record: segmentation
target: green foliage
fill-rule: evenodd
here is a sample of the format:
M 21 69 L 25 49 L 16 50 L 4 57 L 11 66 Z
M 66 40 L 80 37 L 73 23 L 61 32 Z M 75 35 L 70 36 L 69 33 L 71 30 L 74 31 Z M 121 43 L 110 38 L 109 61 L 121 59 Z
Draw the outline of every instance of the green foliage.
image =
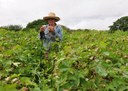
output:
M 113 25 L 109 26 L 111 31 L 112 31 L 112 32 L 117 30 L 128 31 L 128 16 L 124 16 L 126 17 L 122 17 L 113 23 Z
M 20 25 L 7 25 L 9 26 L 4 26 L 0 27 L 1 28 L 8 30 L 15 31 L 19 31 L 23 29 L 24 28 Z
M 0 91 L 28 91 L 27 88 L 31 91 L 127 91 L 128 89 L 128 36 L 128 32 L 117 31 L 111 34 L 106 31 L 74 31 L 72 32 L 64 31 L 64 37 L 62 42 L 59 46 L 60 49 L 57 53 L 55 47 L 49 54 L 49 58 L 45 60 L 44 56 L 45 52 L 42 46 L 42 42 L 37 37 L 38 33 L 34 30 L 28 31 L 30 32 L 22 31 L 16 32 L 12 31 L 8 31 L 1 29 L 0 30 L 0 86 Z M 53 47 L 58 44 L 57 43 L 53 43 Z
M 39 30 L 42 25 L 46 25 L 47 23 L 47 22 L 41 19 L 37 19 L 39 20 L 35 20 L 32 22 L 28 23 L 25 29 L 23 30 L 34 29 L 37 31 Z

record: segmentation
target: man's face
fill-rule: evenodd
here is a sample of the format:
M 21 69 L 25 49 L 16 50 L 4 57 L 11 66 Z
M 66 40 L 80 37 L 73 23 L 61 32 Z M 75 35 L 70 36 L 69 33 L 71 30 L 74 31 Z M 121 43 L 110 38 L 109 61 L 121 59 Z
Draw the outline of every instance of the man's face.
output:
M 50 19 L 49 18 L 48 23 L 51 25 L 55 24 L 55 20 L 54 19 Z

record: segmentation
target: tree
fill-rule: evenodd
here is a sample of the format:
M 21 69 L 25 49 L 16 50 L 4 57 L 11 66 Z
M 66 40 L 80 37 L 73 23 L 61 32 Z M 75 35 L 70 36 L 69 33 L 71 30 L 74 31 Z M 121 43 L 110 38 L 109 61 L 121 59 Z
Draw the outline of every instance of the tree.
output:
M 47 24 L 47 22 L 41 19 L 37 19 L 39 20 L 35 20 L 32 22 L 28 23 L 25 29 L 24 30 L 30 29 L 34 28 L 37 32 L 41 26 Z
M 128 16 L 123 16 L 125 17 L 122 17 L 113 23 L 113 25 L 109 26 L 110 30 L 113 31 L 119 30 L 124 31 L 128 31 Z

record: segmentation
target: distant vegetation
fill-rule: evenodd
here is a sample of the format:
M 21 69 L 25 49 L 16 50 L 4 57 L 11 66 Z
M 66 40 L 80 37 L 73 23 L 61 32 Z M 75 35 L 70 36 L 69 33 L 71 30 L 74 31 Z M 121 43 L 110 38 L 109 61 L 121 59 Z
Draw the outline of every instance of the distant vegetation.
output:
M 41 19 L 37 19 L 39 20 L 35 20 L 33 21 L 28 23 L 26 27 L 24 28 L 20 25 L 13 25 L 1 26 L 0 28 L 7 29 L 5 30 L 18 31 L 22 30 L 27 31 L 33 29 L 35 29 L 37 32 L 43 24 L 44 25 L 49 24 L 47 22 Z M 114 32 L 118 30 L 123 31 L 128 31 L 128 16 L 123 16 L 125 17 L 122 17 L 114 22 L 112 23 L 114 24 L 109 26 L 110 30 L 108 31 L 113 32 Z M 61 25 L 64 30 L 70 31 L 70 30 L 74 31 L 74 30 L 67 27 L 63 25 Z M 78 31 L 82 31 L 80 30 L 84 31 L 82 30 L 86 31 L 90 31 L 92 29 L 75 29 Z
M 12 31 L 19 31 L 23 29 L 24 28 L 20 25 L 9 25 L 5 26 L 1 26 L 0 28 Z
M 128 16 L 124 16 L 126 17 L 122 17 L 113 23 L 113 25 L 109 26 L 111 31 L 113 32 L 117 30 L 126 31 L 128 31 Z
M 24 28 L 24 30 L 35 29 L 37 32 L 39 30 L 42 25 L 46 25 L 47 23 L 47 22 L 41 19 L 37 19 L 39 20 L 35 20 L 27 24 L 26 28 Z
M 35 29 L 37 32 L 39 30 L 42 25 L 44 25 L 49 24 L 47 22 L 41 19 L 37 19 L 39 20 L 35 20 L 27 24 L 26 28 L 24 28 L 24 30 Z M 61 25 L 64 30 L 71 30 L 69 28 L 63 25 Z

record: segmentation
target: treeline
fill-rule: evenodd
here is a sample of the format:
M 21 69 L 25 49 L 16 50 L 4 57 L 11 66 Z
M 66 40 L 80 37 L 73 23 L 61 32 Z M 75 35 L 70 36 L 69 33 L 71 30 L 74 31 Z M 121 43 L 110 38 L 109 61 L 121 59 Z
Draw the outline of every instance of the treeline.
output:
M 24 30 L 22 31 L 27 31 L 31 29 L 36 29 L 34 30 L 38 31 L 42 25 L 49 24 L 47 22 L 41 19 L 37 19 L 39 20 L 35 20 L 33 21 L 28 23 L 26 27 L 24 28 L 20 25 L 13 25 L 1 26 L 0 28 L 1 28 L 8 30 L 17 31 Z M 125 17 L 122 17 L 114 22 L 112 23 L 114 24 L 109 26 L 110 30 L 109 28 L 110 32 L 114 32 L 118 30 L 124 31 L 128 31 L 128 16 L 123 16 Z M 62 25 L 62 28 L 66 30 L 70 30 L 72 29 L 65 27 L 67 26 Z M 91 29 L 77 29 L 78 31 L 81 30 L 89 31 Z
M 47 22 L 42 20 L 43 19 L 37 19 L 39 20 L 35 20 L 33 21 L 28 23 L 26 27 L 24 28 L 20 25 L 13 25 L 1 26 L 0 28 L 12 31 L 21 31 L 19 30 L 27 31 L 33 29 L 35 29 L 37 32 L 43 24 L 44 25 L 49 24 Z M 71 29 L 63 25 L 61 25 L 64 30 L 71 30 Z
M 41 19 L 37 19 L 39 20 L 35 20 L 33 21 L 28 23 L 26 27 L 24 28 L 20 25 L 13 25 L 1 26 L 0 28 L 13 31 L 20 31 L 21 30 L 26 31 L 31 29 L 35 29 L 37 32 L 41 26 L 46 24 L 48 23 L 44 21 Z
M 24 28 L 20 25 L 9 25 L 5 26 L 1 26 L 0 28 L 3 29 L 9 30 L 12 31 L 18 31 L 23 29 Z

